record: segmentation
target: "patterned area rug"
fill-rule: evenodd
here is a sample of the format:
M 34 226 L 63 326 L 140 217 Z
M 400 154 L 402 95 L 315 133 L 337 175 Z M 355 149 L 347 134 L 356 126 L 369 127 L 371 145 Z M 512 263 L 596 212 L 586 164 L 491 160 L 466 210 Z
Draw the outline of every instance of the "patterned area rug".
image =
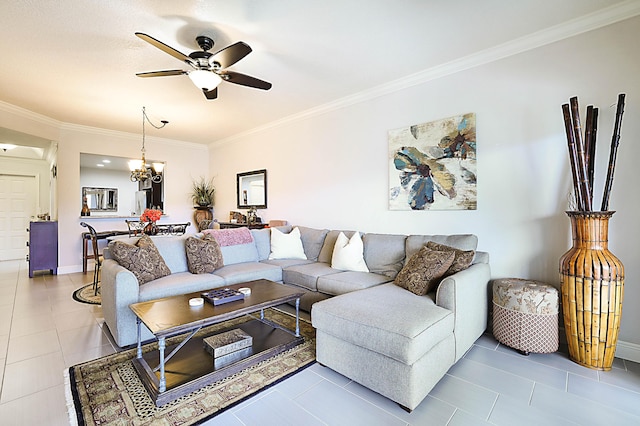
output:
M 73 299 L 79 302 L 83 303 L 99 305 L 101 304 L 101 296 L 99 290 L 97 295 L 94 294 L 93 286 L 92 282 L 74 291 L 73 295 Z
M 191 425 L 200 423 L 286 378 L 315 361 L 315 330 L 308 321 L 300 320 L 300 333 L 305 338 L 302 344 L 231 376 L 182 397 L 161 407 L 156 407 L 139 378 L 131 361 L 136 356 L 136 349 L 131 349 L 71 367 L 68 371 L 67 395 L 71 424 L 94 426 L 112 424 L 161 425 Z M 295 329 L 295 317 L 276 309 L 267 309 L 264 317 L 291 329 Z M 209 327 L 200 333 L 206 334 L 248 321 L 248 316 Z M 143 346 L 145 352 L 157 348 L 156 343 Z

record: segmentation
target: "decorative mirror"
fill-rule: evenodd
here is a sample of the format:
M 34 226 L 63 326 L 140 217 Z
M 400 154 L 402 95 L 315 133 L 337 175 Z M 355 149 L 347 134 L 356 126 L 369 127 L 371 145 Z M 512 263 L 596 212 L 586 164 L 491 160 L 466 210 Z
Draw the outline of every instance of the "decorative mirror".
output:
M 237 208 L 242 209 L 247 209 L 251 208 L 262 209 L 267 208 L 267 173 L 265 169 L 241 173 L 237 173 Z
M 86 200 L 88 206 L 91 211 L 116 212 L 118 209 L 118 188 L 106 188 L 84 187 L 82 189 L 82 194 L 83 200 Z

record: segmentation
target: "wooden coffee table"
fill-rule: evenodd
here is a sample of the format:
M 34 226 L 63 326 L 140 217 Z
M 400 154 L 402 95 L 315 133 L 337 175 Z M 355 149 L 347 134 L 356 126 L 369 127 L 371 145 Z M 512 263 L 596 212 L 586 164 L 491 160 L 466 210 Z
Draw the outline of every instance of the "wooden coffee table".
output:
M 200 307 L 190 307 L 189 302 L 190 298 L 200 297 L 200 292 L 131 304 L 130 307 L 137 317 L 138 325 L 137 356 L 132 362 L 146 388 L 158 407 L 193 391 L 231 375 L 300 344 L 304 341 L 299 332 L 299 301 L 304 292 L 267 280 L 257 280 L 223 287 L 233 289 L 247 287 L 251 289 L 251 294 L 240 300 L 215 306 L 207 301 Z M 259 312 L 259 316 L 251 315 L 253 319 L 212 333 L 216 334 L 233 329 L 240 329 L 253 337 L 253 343 L 249 356 L 224 367 L 215 369 L 213 358 L 204 348 L 202 339 L 208 335 L 194 337 L 201 328 Z M 264 309 L 295 300 L 296 304 L 296 328 L 293 332 L 264 318 Z M 143 322 L 158 340 L 158 349 L 142 354 L 141 329 Z M 187 334 L 178 344 L 166 345 L 166 338 Z M 149 366 L 158 364 L 153 368 Z

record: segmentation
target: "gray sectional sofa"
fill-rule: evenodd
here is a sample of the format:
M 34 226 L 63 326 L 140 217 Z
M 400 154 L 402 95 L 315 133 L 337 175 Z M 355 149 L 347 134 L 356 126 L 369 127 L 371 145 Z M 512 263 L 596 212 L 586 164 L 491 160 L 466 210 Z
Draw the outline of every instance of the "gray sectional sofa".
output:
M 476 252 L 472 266 L 445 278 L 434 293 L 418 296 L 393 284 L 393 280 L 409 258 L 427 242 L 432 241 L 465 250 L 476 250 L 477 237 L 473 235 L 397 235 L 363 233 L 364 256 L 369 272 L 337 270 L 331 267 L 333 248 L 340 231 L 299 227 L 306 259 L 270 259 L 270 229 L 251 230 L 252 243 L 220 247 L 225 265 L 210 274 L 191 274 L 188 270 L 184 243 L 190 235 L 152 237 L 154 243 L 171 271 L 170 275 L 139 285 L 134 274 L 112 259 L 107 248 L 102 269 L 102 306 L 106 324 L 119 346 L 133 345 L 137 338 L 136 318 L 129 308 L 132 303 L 180 294 L 196 292 L 261 278 L 267 279 L 304 290 L 299 307 L 311 313 L 312 322 L 317 331 L 317 361 L 397 402 L 408 410 L 414 409 L 444 374 L 470 347 L 486 328 L 489 302 L 488 291 L 490 273 L 488 253 Z M 143 327 L 143 340 L 152 339 L 152 335 Z M 277 228 L 285 233 L 291 232 L 291 226 Z M 343 231 L 350 238 L 355 231 Z

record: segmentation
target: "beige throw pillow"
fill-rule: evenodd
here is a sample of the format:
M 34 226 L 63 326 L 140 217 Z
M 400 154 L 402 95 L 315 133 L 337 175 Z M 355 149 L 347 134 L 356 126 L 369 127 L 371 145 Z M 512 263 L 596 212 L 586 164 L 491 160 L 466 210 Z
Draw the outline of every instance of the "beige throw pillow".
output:
M 340 231 L 335 243 L 332 258 L 331 267 L 340 270 L 370 272 L 365 262 L 363 254 L 364 250 L 363 243 L 359 232 L 357 230 L 349 240 L 344 233 Z
M 110 250 L 117 262 L 135 275 L 140 285 L 145 283 L 171 274 L 171 272 L 149 236 L 143 235 L 134 246 L 118 239 L 110 245 Z
M 395 284 L 412 292 L 417 295 L 423 296 L 436 287 L 440 277 L 442 277 L 452 263 L 455 256 L 453 252 L 437 251 L 431 250 L 427 246 L 423 246 L 418 252 L 413 255 L 399 273 L 394 281 Z
M 455 256 L 453 262 L 449 268 L 445 273 L 443 277 L 445 277 L 454 274 L 467 268 L 471 265 L 474 259 L 475 255 L 475 250 L 470 250 L 466 251 L 431 241 L 428 241 L 426 245 L 429 249 L 440 251 L 453 252 Z
M 270 243 L 271 249 L 269 259 L 307 259 L 302 243 L 300 229 L 296 227 L 288 234 L 286 234 L 275 228 L 271 228 L 271 239 Z
M 187 259 L 187 264 L 189 272 L 196 274 L 212 273 L 217 269 L 223 267 L 223 256 L 219 244 L 211 235 L 205 234 L 202 239 L 192 236 L 187 238 L 185 242 L 185 247 Z

